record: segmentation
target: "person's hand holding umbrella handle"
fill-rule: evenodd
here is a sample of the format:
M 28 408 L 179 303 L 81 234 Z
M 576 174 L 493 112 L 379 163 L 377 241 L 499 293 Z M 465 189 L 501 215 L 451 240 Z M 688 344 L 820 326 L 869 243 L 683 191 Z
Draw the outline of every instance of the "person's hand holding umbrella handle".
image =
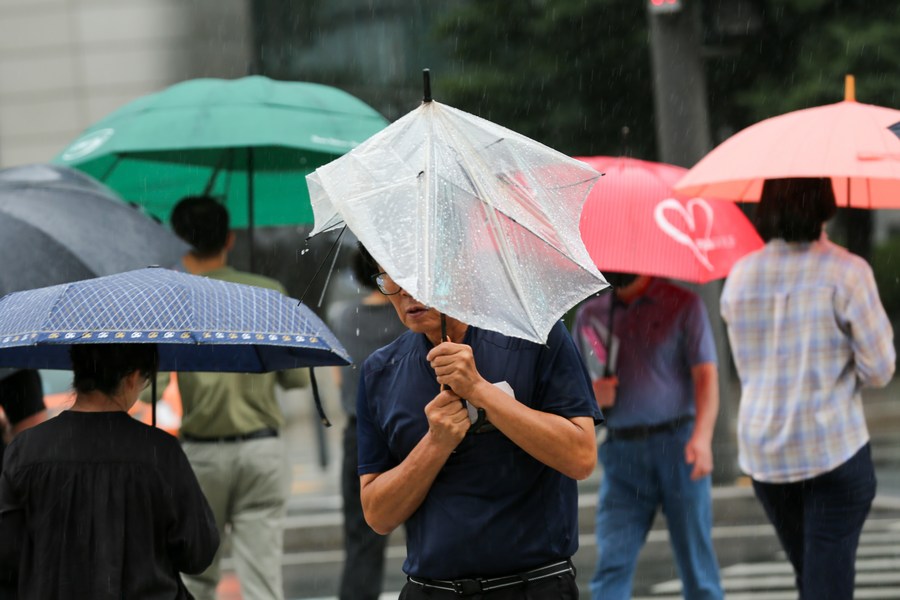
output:
M 462 441 L 468 431 L 470 424 L 467 411 L 460 402 L 460 398 L 452 390 L 443 390 L 425 406 L 425 412 L 429 427 L 429 434 L 439 445 L 447 447 L 452 450 Z
M 441 338 L 443 341 L 450 342 L 452 341 L 447 332 L 446 319 L 446 315 L 442 312 L 440 317 L 441 327 Z M 450 386 L 441 382 L 440 387 L 441 391 L 450 390 Z M 467 408 L 467 402 L 464 398 L 460 397 L 460 402 L 463 408 Z M 427 80 L 427 74 L 426 77 Z
M 481 383 L 485 382 L 475 366 L 474 355 L 470 346 L 452 342 L 448 340 L 433 348 L 426 357 L 435 373 L 439 384 L 445 389 L 450 389 L 461 399 L 471 397 L 476 386 Z

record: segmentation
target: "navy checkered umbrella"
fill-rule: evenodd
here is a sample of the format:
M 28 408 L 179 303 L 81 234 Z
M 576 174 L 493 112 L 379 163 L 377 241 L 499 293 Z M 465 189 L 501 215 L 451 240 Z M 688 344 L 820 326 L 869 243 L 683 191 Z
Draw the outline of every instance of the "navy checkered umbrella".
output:
M 306 306 L 273 290 L 215 280 L 161 268 L 146 268 L 113 275 L 9 294 L 0 300 L 0 366 L 45 369 L 70 369 L 68 346 L 84 343 L 157 343 L 161 370 L 182 371 L 263 372 L 302 367 L 350 364 L 350 357 L 325 324 Z

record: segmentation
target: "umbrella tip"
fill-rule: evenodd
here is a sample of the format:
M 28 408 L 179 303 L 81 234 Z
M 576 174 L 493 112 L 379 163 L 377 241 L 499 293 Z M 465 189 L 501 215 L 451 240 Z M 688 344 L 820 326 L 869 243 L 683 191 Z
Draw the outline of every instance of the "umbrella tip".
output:
M 853 102 L 856 101 L 855 92 L 855 77 L 851 74 L 845 74 L 845 96 L 844 100 Z
M 423 85 L 424 91 L 423 102 L 431 102 L 432 100 L 430 76 L 430 69 L 426 68 L 423 71 Z

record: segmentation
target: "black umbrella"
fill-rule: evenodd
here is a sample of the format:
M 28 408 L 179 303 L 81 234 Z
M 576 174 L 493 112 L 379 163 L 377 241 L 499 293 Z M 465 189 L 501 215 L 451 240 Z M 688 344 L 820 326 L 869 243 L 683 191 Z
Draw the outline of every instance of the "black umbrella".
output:
M 167 229 L 137 208 L 124 203 L 109 189 L 87 176 L 65 167 L 46 165 L 30 165 L 0 170 L 0 255 L 4 256 L 0 270 L 0 294 L 30 289 L 118 273 L 150 265 L 175 266 L 188 249 L 187 245 Z

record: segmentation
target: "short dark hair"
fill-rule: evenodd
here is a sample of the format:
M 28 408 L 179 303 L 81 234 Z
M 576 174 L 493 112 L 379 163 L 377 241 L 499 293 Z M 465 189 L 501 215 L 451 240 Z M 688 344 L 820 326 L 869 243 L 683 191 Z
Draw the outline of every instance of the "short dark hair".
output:
M 761 198 L 755 212 L 755 224 L 761 237 L 767 242 L 773 239 L 782 239 L 788 242 L 810 242 L 819 239 L 823 224 L 836 214 L 836 203 L 830 178 L 785 178 L 783 179 L 769 179 L 764 182 Z
M 192 253 L 201 258 L 209 258 L 215 256 L 225 248 L 230 230 L 229 215 L 226 208 L 214 198 L 207 196 L 188 196 L 179 201 L 172 211 L 170 219 L 174 232 L 192 247 Z
M 372 290 L 377 289 L 377 285 L 374 281 L 374 277 L 380 272 L 380 268 L 375 260 L 364 246 L 358 242 L 357 245 L 357 251 L 353 258 L 352 266 L 354 277 L 363 285 Z
M 73 374 L 73 388 L 79 393 L 98 391 L 108 395 L 114 395 L 126 376 L 136 371 L 151 379 L 155 378 L 158 367 L 158 350 L 156 344 L 148 343 L 139 344 L 129 343 L 88 343 L 71 345 L 70 352 Z
M 21 369 L 4 378 L 0 379 L 0 406 L 9 411 L 8 416 L 12 424 L 34 413 L 37 407 L 44 407 L 44 395 L 42 381 L 38 371 L 33 369 Z

